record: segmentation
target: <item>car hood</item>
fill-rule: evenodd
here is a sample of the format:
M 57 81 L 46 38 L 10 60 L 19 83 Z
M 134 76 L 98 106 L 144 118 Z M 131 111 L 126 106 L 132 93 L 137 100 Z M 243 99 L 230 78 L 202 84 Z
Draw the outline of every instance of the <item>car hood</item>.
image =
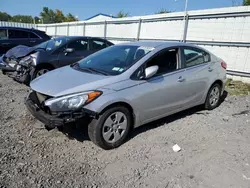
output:
M 31 82 L 30 87 L 35 91 L 49 96 L 56 97 L 85 91 L 96 90 L 104 86 L 117 82 L 117 79 L 113 76 L 106 76 L 97 74 L 93 74 L 76 70 L 69 66 L 67 66 L 47 73 L 39 77 L 33 81 Z
M 7 52 L 5 55 L 7 58 L 17 58 L 15 59 L 22 57 L 23 57 L 33 52 L 36 48 L 34 47 L 30 47 L 22 45 L 18 45 L 20 46 L 17 46 L 13 48 L 8 51 Z

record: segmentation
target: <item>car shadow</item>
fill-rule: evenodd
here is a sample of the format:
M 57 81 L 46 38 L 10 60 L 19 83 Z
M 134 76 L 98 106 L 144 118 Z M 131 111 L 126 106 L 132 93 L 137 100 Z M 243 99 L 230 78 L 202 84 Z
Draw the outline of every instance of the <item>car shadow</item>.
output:
M 133 138 L 142 133 L 144 133 L 150 130 L 163 126 L 168 126 L 165 124 L 171 123 L 179 119 L 181 119 L 194 114 L 207 115 L 209 111 L 205 110 L 203 105 L 199 105 L 199 106 L 194 107 L 180 112 L 166 117 L 160 119 L 146 124 L 137 128 L 133 130 L 133 132 L 128 139 L 128 141 Z M 224 102 L 228 95 L 228 92 L 226 91 L 225 90 L 222 96 L 218 107 Z
M 204 110 L 204 109 L 203 105 L 200 105 L 175 114 L 160 119 L 149 123 L 134 129 L 127 140 L 128 141 L 132 139 L 138 135 L 144 133 L 148 131 L 162 126 L 167 124 L 194 114 L 207 115 L 209 111 Z M 88 134 L 88 128 L 87 123 L 83 124 L 83 123 L 78 122 L 76 123 L 72 123 L 67 125 L 62 128 L 58 129 L 60 131 L 66 135 L 69 139 L 73 139 L 78 141 L 81 142 L 88 140 L 90 140 Z M 228 91 L 224 91 L 220 101 L 219 106 L 224 102 L 228 95 Z

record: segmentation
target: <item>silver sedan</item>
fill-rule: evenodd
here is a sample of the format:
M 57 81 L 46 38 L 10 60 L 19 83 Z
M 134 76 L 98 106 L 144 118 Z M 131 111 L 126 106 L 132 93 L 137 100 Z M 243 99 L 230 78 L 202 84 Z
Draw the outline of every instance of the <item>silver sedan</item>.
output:
M 71 122 L 80 121 L 83 126 L 88 126 L 88 134 L 91 140 L 97 145 L 104 149 L 111 149 L 120 146 L 126 139 L 131 131 L 135 128 L 150 122 L 198 105 L 204 104 L 204 109 L 211 110 L 218 106 L 225 86 L 227 65 L 224 61 L 208 51 L 197 46 L 184 43 L 162 42 L 150 41 L 152 42 L 136 42 L 116 45 L 100 51 L 72 65 L 61 68 L 50 72 L 34 80 L 30 85 L 33 91 L 27 98 L 26 105 L 30 112 L 48 128 L 53 128 L 63 126 Z

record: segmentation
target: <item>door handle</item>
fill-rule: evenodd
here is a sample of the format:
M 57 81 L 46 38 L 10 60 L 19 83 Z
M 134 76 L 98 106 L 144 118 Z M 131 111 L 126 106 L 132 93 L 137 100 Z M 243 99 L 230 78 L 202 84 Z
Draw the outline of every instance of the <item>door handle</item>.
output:
M 178 78 L 178 82 L 184 82 L 186 79 L 181 76 Z
M 34 43 L 37 41 L 33 40 L 29 42 Z
M 213 70 L 213 68 L 209 67 L 208 70 L 210 72 L 214 71 Z

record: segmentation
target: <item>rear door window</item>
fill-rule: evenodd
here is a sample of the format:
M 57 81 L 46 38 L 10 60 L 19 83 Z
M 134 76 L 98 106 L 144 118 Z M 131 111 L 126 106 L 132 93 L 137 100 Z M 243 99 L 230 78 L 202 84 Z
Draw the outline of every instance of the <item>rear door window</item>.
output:
M 198 65 L 209 62 L 210 60 L 210 55 L 206 52 L 202 50 L 195 48 L 184 48 L 184 68 L 192 67 L 193 66 Z
M 94 39 L 93 41 L 92 39 L 92 50 L 99 50 L 103 49 L 107 47 L 107 45 L 105 41 L 99 40 Z
M 14 30 L 10 29 L 9 31 L 8 29 L 9 38 L 12 39 L 28 39 L 29 37 L 29 32 L 20 30 Z
M 7 30 L 5 29 L 0 29 L 0 40 L 4 40 L 8 39 L 7 32 Z
M 73 41 L 68 44 L 67 48 L 72 48 L 76 51 L 83 51 L 88 50 L 88 40 L 86 39 L 81 39 Z

